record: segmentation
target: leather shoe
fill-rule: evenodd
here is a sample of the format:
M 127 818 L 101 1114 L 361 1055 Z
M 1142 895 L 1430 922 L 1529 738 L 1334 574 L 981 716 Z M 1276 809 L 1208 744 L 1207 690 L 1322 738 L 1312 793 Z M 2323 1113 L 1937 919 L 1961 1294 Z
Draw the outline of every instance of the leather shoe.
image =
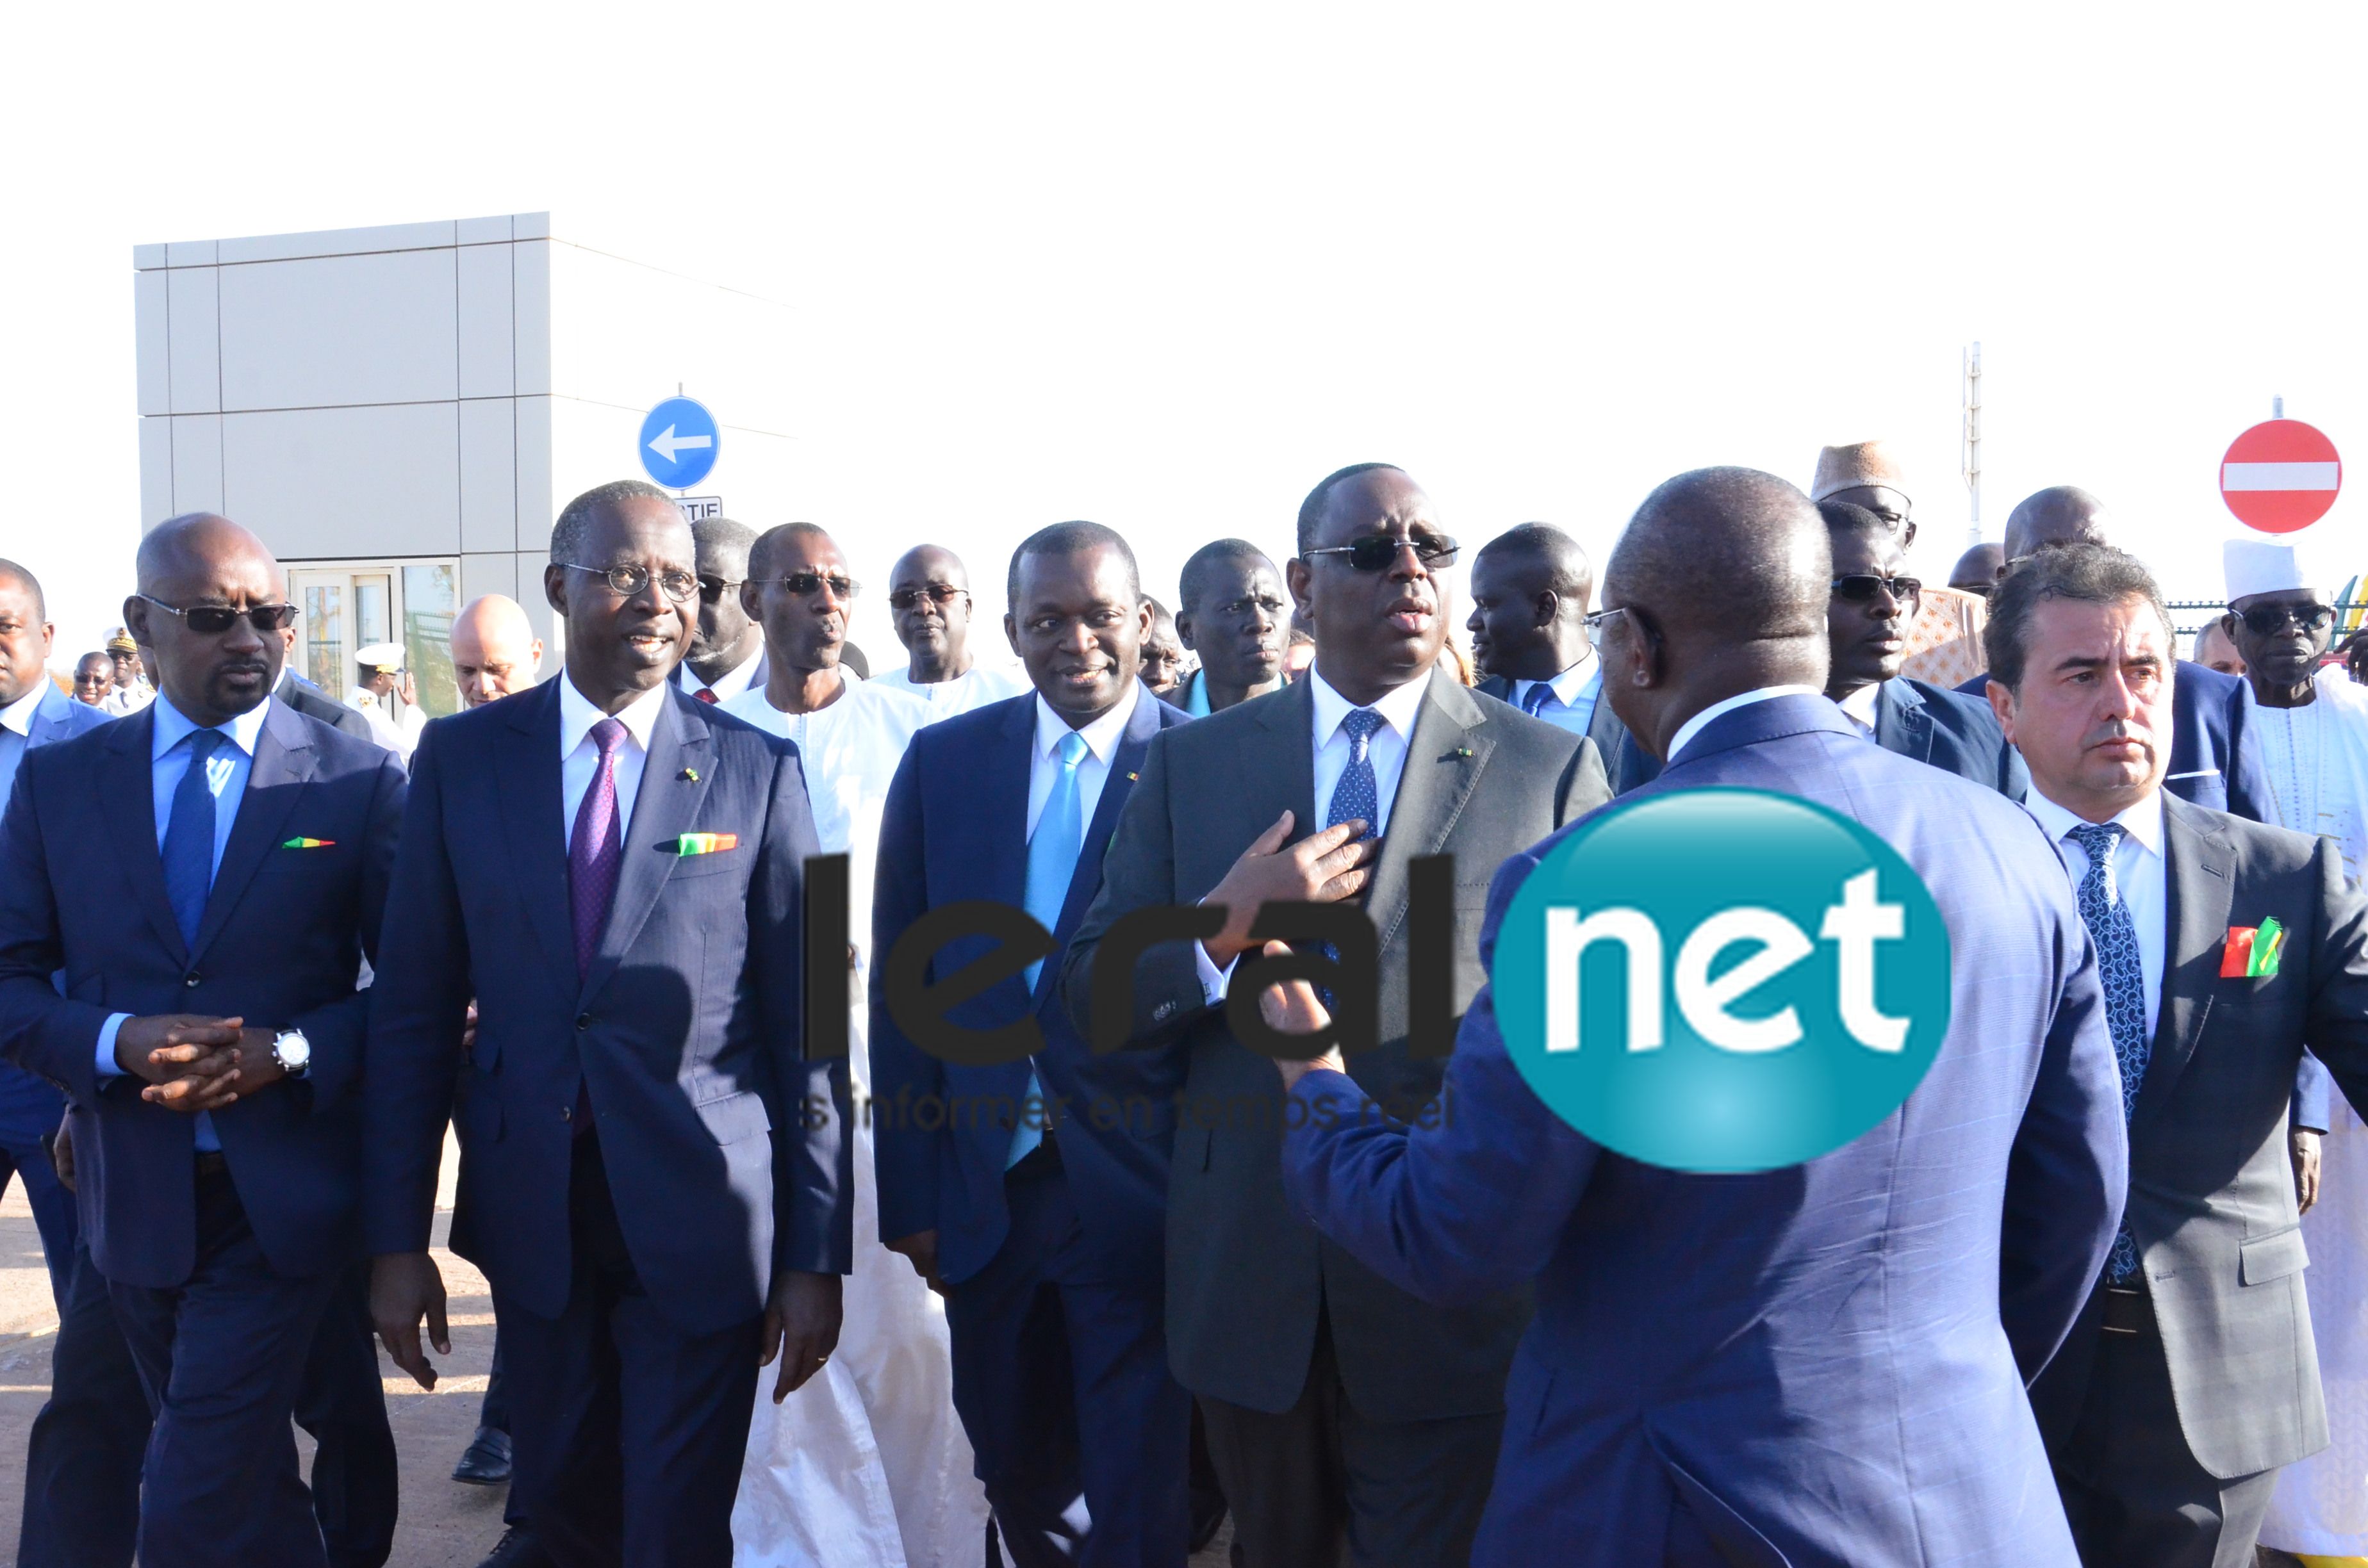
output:
M 507 1433 L 492 1427 L 480 1426 L 451 1474 L 452 1481 L 467 1484 L 490 1486 L 507 1483 L 512 1476 L 512 1440 Z
M 508 1528 L 492 1552 L 478 1568 L 555 1568 L 554 1561 L 541 1546 L 530 1525 L 520 1524 Z

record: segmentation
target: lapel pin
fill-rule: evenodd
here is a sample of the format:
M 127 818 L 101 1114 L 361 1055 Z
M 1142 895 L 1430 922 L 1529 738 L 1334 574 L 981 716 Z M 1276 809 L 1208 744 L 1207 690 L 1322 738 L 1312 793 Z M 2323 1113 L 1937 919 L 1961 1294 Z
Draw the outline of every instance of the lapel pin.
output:
M 697 769 L 687 767 L 682 769 L 677 777 L 680 780 L 694 782 L 699 781 L 700 776 Z
M 1474 755 L 1474 750 L 1467 746 L 1458 746 L 1441 756 L 1439 760 L 1445 761 L 1472 758 Z
M 2285 930 L 2273 916 L 2256 927 L 2231 926 L 2227 932 L 2219 975 L 2224 978 L 2273 978 L 2278 972 Z
M 1126 778 L 1131 782 L 1139 781 L 1139 773 L 1131 771 L 1126 774 Z
M 679 835 L 675 847 L 678 857 L 689 857 L 734 849 L 738 843 L 734 834 L 688 833 Z
M 289 839 L 280 847 L 290 849 L 311 849 L 333 846 L 336 841 L 302 836 Z

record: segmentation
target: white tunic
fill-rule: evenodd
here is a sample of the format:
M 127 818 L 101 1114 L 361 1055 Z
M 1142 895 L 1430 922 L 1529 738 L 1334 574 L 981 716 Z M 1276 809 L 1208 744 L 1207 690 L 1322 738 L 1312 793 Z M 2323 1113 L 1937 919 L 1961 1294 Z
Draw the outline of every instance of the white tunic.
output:
M 347 690 L 345 704 L 361 713 L 368 722 L 374 739 L 383 747 L 396 753 L 407 765 L 426 722 L 419 710 L 393 696 L 382 699 L 365 687 L 355 686 Z
M 932 710 L 932 720 L 950 718 L 998 700 L 1024 694 L 1031 688 L 1024 670 L 1017 666 L 994 666 L 975 663 L 965 674 L 947 682 L 921 683 L 912 679 L 908 666 L 877 677 L 872 684 L 908 692 L 927 701 Z
M 973 1455 L 951 1403 L 950 1343 L 942 1302 L 925 1287 L 905 1260 L 878 1245 L 877 1199 L 870 1119 L 860 1110 L 854 1119 L 854 1268 L 846 1283 L 841 1342 L 823 1369 L 779 1407 L 769 1397 L 777 1368 L 764 1369 L 734 1518 L 736 1568 L 838 1568 L 846 1563 L 906 1568 L 970 1568 L 978 1562 L 988 1513 Z M 810 714 L 784 714 L 756 687 L 723 705 L 727 712 L 791 740 L 799 746 L 822 849 L 850 856 L 850 934 L 860 952 L 851 983 L 850 1077 L 859 1108 L 869 1104 L 867 979 L 871 898 L 886 793 L 911 734 L 942 714 L 913 697 L 847 673 L 848 689 L 836 701 Z
M 2330 1447 L 2281 1471 L 2260 1542 L 2288 1552 L 2342 1557 L 2368 1555 L 2368 1128 L 2339 1092 L 2330 1096 L 2330 1126 L 2324 1140 L 2321 1199 L 2302 1222 L 2310 1264 L 2305 1283 L 2331 1434 Z M 2320 673 L 2313 702 L 2297 709 L 2263 709 L 2248 693 L 2247 736 L 2273 781 L 2272 806 L 2280 825 L 2332 836 L 2340 846 L 2349 877 L 2357 881 L 2368 858 L 2368 691 L 2333 672 Z

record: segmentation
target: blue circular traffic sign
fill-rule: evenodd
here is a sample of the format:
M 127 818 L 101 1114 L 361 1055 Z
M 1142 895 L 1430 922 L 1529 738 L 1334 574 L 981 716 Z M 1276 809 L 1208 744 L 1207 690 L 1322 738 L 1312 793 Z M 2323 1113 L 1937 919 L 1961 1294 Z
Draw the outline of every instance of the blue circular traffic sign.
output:
M 640 460 L 654 483 L 669 489 L 686 489 L 700 483 L 712 470 L 720 450 L 720 428 L 713 415 L 700 403 L 685 396 L 666 399 L 649 411 L 641 426 L 638 444 Z

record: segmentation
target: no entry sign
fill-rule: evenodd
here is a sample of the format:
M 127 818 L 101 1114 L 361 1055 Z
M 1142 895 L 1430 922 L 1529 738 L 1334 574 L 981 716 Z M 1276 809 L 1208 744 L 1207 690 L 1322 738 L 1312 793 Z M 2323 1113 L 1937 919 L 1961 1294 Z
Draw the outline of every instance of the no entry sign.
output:
M 2224 501 L 2237 518 L 2255 529 L 2271 533 L 2294 532 L 2318 520 L 2332 506 L 2340 489 L 2342 467 L 2335 447 L 2327 436 L 2307 423 L 2280 418 L 2254 426 L 2241 434 L 2228 449 L 2221 465 L 2220 486 Z

